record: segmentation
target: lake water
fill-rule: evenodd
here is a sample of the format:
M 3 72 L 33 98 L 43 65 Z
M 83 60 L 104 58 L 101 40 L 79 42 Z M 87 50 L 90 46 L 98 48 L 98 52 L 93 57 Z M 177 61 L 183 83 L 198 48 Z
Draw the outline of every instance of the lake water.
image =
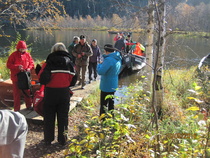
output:
M 28 36 L 27 44 L 31 44 L 32 51 L 31 54 L 34 59 L 42 60 L 46 59 L 47 56 L 50 52 L 52 46 L 57 42 L 62 42 L 68 47 L 71 42 L 72 42 L 73 36 L 77 36 L 84 35 L 87 37 L 87 41 L 90 43 L 92 39 L 97 39 L 99 47 L 102 48 L 106 43 L 114 44 L 113 39 L 115 35 L 114 34 L 110 34 L 106 31 L 101 31 L 71 30 L 53 30 L 52 33 L 47 33 L 42 30 L 25 30 L 27 31 L 20 30 L 19 32 L 21 35 L 23 41 Z M 193 65 L 197 65 L 200 59 L 204 56 L 208 54 L 210 49 L 210 40 L 205 38 L 189 37 L 177 36 L 173 35 L 168 38 L 166 48 L 166 53 L 165 58 L 166 66 L 175 68 L 186 67 Z M 4 30 L 4 34 L 11 36 L 9 37 L 0 37 L 0 46 L 4 48 L 10 46 L 11 42 L 16 40 L 16 32 L 9 30 Z M 121 86 L 129 84 L 133 80 L 141 76 L 138 72 L 124 79 L 119 81 Z M 143 44 L 145 44 L 145 35 L 137 33 L 132 33 L 132 37 L 134 41 L 138 41 Z M 103 49 L 102 50 L 103 53 Z

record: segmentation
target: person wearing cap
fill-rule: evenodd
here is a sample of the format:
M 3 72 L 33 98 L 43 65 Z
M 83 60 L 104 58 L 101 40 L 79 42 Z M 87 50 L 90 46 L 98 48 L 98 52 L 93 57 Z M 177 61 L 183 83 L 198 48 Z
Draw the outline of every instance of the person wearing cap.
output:
M 0 110 L 0 158 L 23 158 L 24 154 L 25 145 L 27 133 L 28 131 L 28 126 L 25 117 L 21 113 L 12 111 L 10 110 Z
M 75 65 L 76 63 L 76 68 L 78 76 L 79 83 L 77 84 L 80 85 L 82 84 L 82 87 L 80 88 L 84 89 L 85 85 L 86 85 L 85 76 L 87 68 L 87 66 L 89 62 L 89 57 L 93 55 L 93 54 L 92 50 L 90 46 L 86 41 L 86 39 L 84 35 L 82 35 L 80 36 L 80 40 L 79 44 L 76 45 L 73 50 L 73 54 L 76 58 Z M 81 73 L 83 75 L 80 75 L 80 71 Z
M 75 64 L 75 59 L 76 61 L 75 55 L 74 57 L 72 52 L 75 46 L 79 43 L 80 39 L 78 36 L 74 36 L 73 38 L 73 42 L 69 45 L 68 50 L 74 64 Z
M 101 93 L 100 96 L 100 115 L 104 113 L 108 110 L 109 111 L 114 109 L 114 102 L 113 98 L 109 98 L 107 99 L 105 98 L 109 95 L 114 95 L 115 92 L 118 87 L 118 76 L 120 72 L 122 58 L 119 52 L 115 51 L 116 49 L 110 44 L 106 44 L 104 47 L 105 53 L 103 56 L 104 59 L 102 63 L 98 64 L 97 69 L 98 74 L 101 75 L 100 86 Z
M 20 109 L 20 99 L 21 91 L 18 87 L 18 83 L 17 74 L 21 71 L 26 71 L 30 72 L 33 68 L 34 70 L 34 62 L 30 54 L 30 53 L 27 52 L 27 46 L 25 42 L 26 41 L 19 41 L 16 47 L 17 50 L 10 55 L 8 59 L 6 64 L 8 69 L 10 69 L 11 74 L 10 76 L 12 81 L 13 87 L 14 106 L 14 111 L 19 111 Z M 32 109 L 32 99 L 29 97 L 28 96 L 30 96 L 30 90 L 24 90 L 27 95 L 24 95 L 24 99 L 26 104 L 27 109 Z
M 90 84 L 93 79 L 92 76 L 92 70 L 94 74 L 94 80 L 96 80 L 97 76 L 97 72 L 96 70 L 97 66 L 97 62 L 101 61 L 100 60 L 101 52 L 99 46 L 97 44 L 97 40 L 95 39 L 93 39 L 91 44 L 92 52 L 93 50 L 93 54 L 91 57 L 90 55 L 88 68 L 89 72 L 89 82 Z

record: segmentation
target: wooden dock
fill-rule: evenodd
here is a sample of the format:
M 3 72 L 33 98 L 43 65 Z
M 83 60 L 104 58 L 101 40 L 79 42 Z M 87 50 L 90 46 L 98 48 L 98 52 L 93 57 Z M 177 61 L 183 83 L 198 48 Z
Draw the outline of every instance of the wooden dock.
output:
M 85 87 L 85 89 L 81 89 L 81 88 L 82 87 L 77 85 L 71 88 L 74 93 L 75 94 L 71 97 L 70 102 L 70 111 L 76 107 L 82 100 L 90 95 L 99 85 L 99 81 L 93 81 L 91 84 L 87 84 Z M 21 107 L 20 113 L 24 115 L 26 118 L 27 119 L 37 121 L 43 121 L 43 117 L 39 115 L 39 114 L 34 111 L 30 110 L 27 110 L 25 104 L 22 104 Z

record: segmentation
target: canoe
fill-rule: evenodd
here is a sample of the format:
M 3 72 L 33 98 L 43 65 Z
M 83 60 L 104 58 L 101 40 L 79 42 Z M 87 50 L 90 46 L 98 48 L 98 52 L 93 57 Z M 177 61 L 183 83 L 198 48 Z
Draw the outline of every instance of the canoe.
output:
M 12 83 L 11 79 L 6 79 L 8 80 L 0 80 L 0 101 L 2 105 L 3 103 L 3 105 L 12 107 L 14 103 L 13 96 L 13 92 Z M 31 75 L 32 81 L 31 79 L 32 87 L 32 94 L 34 94 L 36 90 L 37 90 L 40 88 L 40 84 L 38 82 L 37 74 L 36 76 L 34 69 L 31 73 Z M 22 96 L 23 98 L 23 95 Z

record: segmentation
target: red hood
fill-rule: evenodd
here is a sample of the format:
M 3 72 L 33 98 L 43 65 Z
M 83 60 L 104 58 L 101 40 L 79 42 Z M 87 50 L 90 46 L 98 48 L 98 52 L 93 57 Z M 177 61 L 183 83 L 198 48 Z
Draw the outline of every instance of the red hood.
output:
M 19 41 L 17 45 L 16 44 L 16 48 L 17 50 L 22 49 L 27 49 L 27 45 L 26 45 L 25 41 Z

